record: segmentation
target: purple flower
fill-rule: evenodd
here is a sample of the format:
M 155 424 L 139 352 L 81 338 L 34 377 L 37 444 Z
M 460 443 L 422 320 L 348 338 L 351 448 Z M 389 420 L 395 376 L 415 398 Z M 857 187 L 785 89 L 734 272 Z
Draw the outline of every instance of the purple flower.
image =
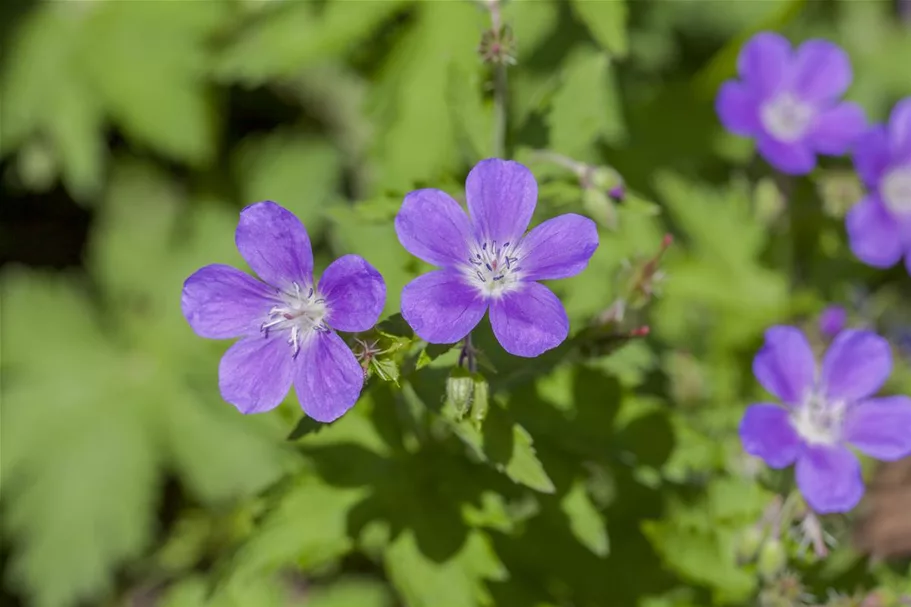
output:
M 778 33 L 762 32 L 755 35 L 742 49 L 738 58 L 739 81 L 733 80 L 722 85 L 716 100 L 716 110 L 725 128 L 736 134 L 756 138 L 759 153 L 774 167 L 784 173 L 798 175 L 811 172 L 816 164 L 815 154 L 840 155 L 846 153 L 865 126 L 864 112 L 856 104 L 838 101 L 851 83 L 852 73 L 847 54 L 835 44 L 824 40 L 808 40 L 793 51 L 789 42 Z
M 836 336 L 845 326 L 847 319 L 847 313 L 845 309 L 839 306 L 832 305 L 825 308 L 820 316 L 819 323 L 820 332 L 825 336 L 830 338 Z
M 890 375 L 892 363 L 890 347 L 886 340 L 872 332 L 852 329 L 844 330 L 835 338 L 818 368 L 806 336 L 797 328 L 781 326 L 770 328 L 765 335 L 765 343 L 754 359 L 753 372 L 763 387 L 782 401 L 784 405 L 764 403 L 749 406 L 739 427 L 744 450 L 763 459 L 771 468 L 783 468 L 796 462 L 796 483 L 810 507 L 818 513 L 846 512 L 856 506 L 864 491 L 859 462 L 848 445 L 872 457 L 887 461 L 897 460 L 911 454 L 911 396 L 872 397 Z
M 343 256 L 328 266 L 318 284 L 314 281 L 311 245 L 305 227 L 295 215 L 272 201 L 249 205 L 241 211 L 235 239 L 238 250 L 262 282 L 231 266 L 215 264 L 201 268 L 186 280 L 182 294 L 182 310 L 191 327 L 200 336 L 213 339 L 242 338 L 226 351 L 219 366 L 219 388 L 224 399 L 246 414 L 269 411 L 282 402 L 293 382 L 299 400 L 306 414 L 319 422 L 330 422 L 341 416 L 356 403 L 363 385 L 363 370 L 348 346 L 332 329 L 354 332 L 371 329 L 377 321 L 385 302 L 385 284 L 381 275 L 363 259 L 354 255 Z
M 906 268 L 911 275 L 911 96 L 902 100 L 893 108 L 888 125 L 876 125 L 861 136 L 856 144 L 854 162 L 856 169 L 869 191 L 869 195 L 851 209 L 846 218 L 846 226 L 852 251 L 862 261 L 871 266 L 883 268 L 894 266 L 904 255 Z
M 566 214 L 546 221 L 525 235 L 536 205 L 537 184 L 530 171 L 518 162 L 490 159 L 477 163 L 466 178 L 466 195 L 470 219 L 455 200 L 441 190 L 425 189 L 408 193 L 395 220 L 396 231 L 403 247 L 416 257 L 441 268 L 423 275 L 406 285 L 402 294 L 402 315 L 421 338 L 430 343 L 453 343 L 465 337 L 480 321 L 489 307 L 491 324 L 495 335 L 506 351 L 517 356 L 534 357 L 560 344 L 568 335 L 569 321 L 561 302 L 550 290 L 536 281 L 570 277 L 583 271 L 598 245 L 597 229 L 593 220 L 574 214 Z

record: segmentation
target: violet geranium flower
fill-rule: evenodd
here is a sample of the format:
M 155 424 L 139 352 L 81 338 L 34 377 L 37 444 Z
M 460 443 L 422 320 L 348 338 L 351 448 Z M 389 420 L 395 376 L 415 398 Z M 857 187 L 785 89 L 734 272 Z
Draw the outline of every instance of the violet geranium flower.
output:
M 907 270 L 911 275 L 911 96 L 899 102 L 893 109 L 888 124 L 875 126 L 860 137 L 856 145 L 854 156 L 855 167 L 869 191 L 869 195 L 852 208 L 846 218 L 846 226 L 852 251 L 862 261 L 871 266 L 883 268 L 894 266 L 904 256 Z
M 849 445 L 874 458 L 886 461 L 896 460 L 911 454 L 911 396 L 873 397 L 889 376 L 892 364 L 890 346 L 885 339 L 872 332 L 853 329 L 844 330 L 835 338 L 818 368 L 808 340 L 798 328 L 784 326 L 767 329 L 764 345 L 754 359 L 753 370 L 758 381 L 785 404 L 754 404 L 747 409 L 740 425 L 740 437 L 747 452 L 764 460 L 771 468 L 783 468 L 794 463 L 797 486 L 812 509 L 821 514 L 848 511 L 857 505 L 864 491 L 859 462 Z
M 598 245 L 597 227 L 591 219 L 574 214 L 565 214 L 544 222 L 525 235 L 536 205 L 537 185 L 531 171 L 517 162 L 498 159 L 480 161 L 469 173 L 466 183 L 466 196 L 470 219 L 455 200 L 440 190 L 424 189 L 411 192 L 405 198 L 395 221 L 397 235 L 404 248 L 417 257 L 441 268 L 418 277 L 405 287 L 402 294 L 402 315 L 420 337 L 430 343 L 454 343 L 468 335 L 490 308 L 490 320 L 495 336 L 506 351 L 517 356 L 534 357 L 559 345 L 568 336 L 569 322 L 562 304 L 552 291 L 536 281 L 571 277 L 583 271 Z
M 838 101 L 851 83 L 852 73 L 848 57 L 844 50 L 831 42 L 817 39 L 806 41 L 794 51 L 787 39 L 776 33 L 762 32 L 752 37 L 741 50 L 738 59 L 739 81 L 729 81 L 722 85 L 716 100 L 716 110 L 723 125 L 729 132 L 756 139 L 758 151 L 772 166 L 784 173 L 798 175 L 810 173 L 816 165 L 815 154 L 840 155 L 847 153 L 855 138 L 863 132 L 866 119 L 861 108 L 853 103 Z
M 298 217 L 272 201 L 249 205 L 241 211 L 235 238 L 239 252 L 262 281 L 253 278 L 238 269 L 220 264 L 205 266 L 186 279 L 182 294 L 182 310 L 193 330 L 202 337 L 216 339 L 241 338 L 224 354 L 219 366 L 219 388 L 224 399 L 245 414 L 265 412 L 279 405 L 293 384 L 304 412 L 316 421 L 329 422 L 338 418 L 356 403 L 363 385 L 363 370 L 350 349 L 333 329 L 355 332 L 373 328 L 385 303 L 385 284 L 381 275 L 361 257 L 345 254 L 327 267 L 318 284 L 313 280 L 313 258 L 308 234 Z

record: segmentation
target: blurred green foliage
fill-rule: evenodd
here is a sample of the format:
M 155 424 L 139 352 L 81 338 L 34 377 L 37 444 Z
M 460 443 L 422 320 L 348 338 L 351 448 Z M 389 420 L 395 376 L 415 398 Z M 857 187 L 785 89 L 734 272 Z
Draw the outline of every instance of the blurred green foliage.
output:
M 532 151 L 547 149 L 589 166 L 612 166 L 624 175 L 630 195 L 612 210 L 599 248 L 585 274 L 551 285 L 567 305 L 575 337 L 534 361 L 508 358 L 484 326 L 478 333 L 480 373 L 454 370 L 459 349 L 424 347 L 396 316 L 402 286 L 424 269 L 398 245 L 391 223 L 404 193 L 416 187 L 441 187 L 459 198 L 466 170 L 493 151 L 492 73 L 476 52 L 490 15 L 472 1 L 244 0 L 169 1 L 25 2 L 5 9 L 0 97 L 4 217 L 27 213 L 30 202 L 85 209 L 91 219 L 82 251 L 62 272 L 36 266 L 23 251 L 60 244 L 32 241 L 11 222 L 2 227 L 6 263 L 2 272 L 2 510 L 4 599 L 42 607 L 91 605 L 382 607 L 564 607 L 752 604 L 765 584 L 755 565 L 737 561 L 740 537 L 760 518 L 785 477 L 762 472 L 741 452 L 736 430 L 743 407 L 761 396 L 748 366 L 768 324 L 806 323 L 830 300 L 852 305 L 854 320 L 897 336 L 911 325 L 907 274 L 866 269 L 850 257 L 840 219 L 847 161 L 834 159 L 793 187 L 786 202 L 746 143 L 722 133 L 711 108 L 715 89 L 733 70 L 739 44 L 760 27 L 778 28 L 797 40 L 822 35 L 846 46 L 857 77 L 849 95 L 878 120 L 910 89 L 911 34 L 888 1 L 510 0 L 502 11 L 517 40 L 517 65 L 508 69 L 508 153 L 531 166 L 542 186 L 536 221 L 567 211 L 592 213 L 577 175 Z M 199 266 L 217 262 L 243 266 L 232 239 L 239 207 L 261 199 L 275 199 L 303 219 L 317 248 L 317 265 L 350 251 L 365 256 L 385 275 L 389 296 L 383 322 L 371 336 L 383 345 L 360 403 L 328 428 L 303 420 L 293 395 L 275 412 L 244 418 L 220 398 L 216 383 L 217 363 L 226 346 L 193 336 L 178 307 L 182 281 Z M 810 590 L 910 592 L 908 562 L 872 568 L 852 549 L 847 525 L 832 558 L 821 564 L 788 543 L 789 566 Z M 655 299 L 628 306 L 609 335 L 590 326 L 627 293 L 631 273 L 657 254 L 664 232 L 676 234 L 655 278 Z M 911 393 L 907 349 L 888 388 L 895 393 Z M 648 340 L 627 337 L 640 324 L 652 325 Z

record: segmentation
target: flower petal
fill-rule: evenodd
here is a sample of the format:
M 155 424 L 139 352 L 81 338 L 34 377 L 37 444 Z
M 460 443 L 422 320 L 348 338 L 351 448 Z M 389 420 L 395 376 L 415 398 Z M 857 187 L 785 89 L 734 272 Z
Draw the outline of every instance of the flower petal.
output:
M 810 147 L 804 141 L 798 141 L 787 143 L 776 140 L 763 133 L 758 139 L 757 146 L 759 152 L 766 161 L 775 168 L 784 173 L 792 175 L 802 175 L 810 173 L 816 166 L 816 158 Z
M 740 424 L 739 431 L 744 450 L 751 455 L 762 458 L 770 467 L 780 469 L 793 463 L 801 449 L 802 443 L 799 436 L 790 423 L 788 412 L 780 406 L 763 403 L 748 407 Z
M 238 250 L 249 265 L 264 282 L 290 292 L 291 283 L 296 282 L 302 287 L 312 284 L 313 261 L 310 241 L 303 224 L 293 213 L 270 200 L 246 206 L 241 212 L 235 238 Z
M 891 372 L 892 366 L 892 357 L 890 345 L 886 339 L 870 331 L 854 329 L 848 329 L 840 333 L 833 341 L 823 359 L 821 381 L 829 399 L 842 399 L 852 402 L 871 396 L 882 387 Z
M 832 155 L 842 155 L 847 153 L 863 133 L 866 126 L 866 118 L 863 110 L 859 105 L 849 102 L 844 102 L 825 110 L 818 115 L 808 136 L 808 140 L 817 153 Z
M 273 409 L 281 403 L 290 388 L 293 376 L 292 351 L 282 334 L 274 334 L 267 338 L 259 336 L 242 339 L 229 348 L 220 361 L 219 370 L 219 386 L 222 397 L 244 414 L 260 413 Z
M 776 91 L 783 81 L 788 64 L 791 58 L 791 45 L 789 41 L 779 34 L 772 32 L 760 32 L 751 38 L 740 51 L 738 58 L 738 73 L 750 89 L 763 96 L 767 96 Z
M 854 144 L 853 158 L 855 167 L 863 182 L 870 188 L 877 188 L 882 177 L 891 162 L 891 157 L 889 146 L 888 134 L 884 125 L 877 125 L 865 131 Z
M 721 122 L 725 129 L 736 134 L 746 136 L 755 136 L 761 129 L 759 120 L 758 103 L 754 93 L 743 83 L 735 81 L 730 81 L 723 84 L 716 98 L 715 108 Z
M 508 292 L 491 302 L 490 320 L 494 334 L 504 349 L 512 355 L 524 357 L 535 357 L 561 344 L 567 338 L 569 327 L 569 320 L 562 304 L 555 294 L 539 283 L 528 282 L 522 284 L 520 289 Z
M 402 206 L 395 219 L 395 229 L 401 244 L 411 254 L 429 263 L 439 266 L 450 266 L 464 262 L 469 256 L 469 241 L 472 235 L 470 223 L 468 217 L 457 201 L 444 192 L 433 189 L 423 189 L 411 192 L 405 196 Z
M 319 295 L 325 299 L 329 312 L 326 320 L 331 327 L 338 330 L 350 332 L 366 331 L 375 325 L 385 305 L 386 289 L 385 283 L 380 273 L 364 259 L 356 255 L 346 255 L 339 258 L 327 267 L 319 283 Z
M 351 408 L 357 402 L 363 386 L 364 374 L 362 367 L 347 344 L 333 331 L 313 332 L 308 341 L 304 344 L 294 365 L 294 384 L 296 394 L 305 413 L 316 421 L 326 423 L 336 420 Z
M 852 81 L 852 71 L 849 56 L 840 46 L 826 40 L 815 39 L 806 41 L 797 48 L 791 69 L 790 78 L 795 91 L 802 99 L 809 101 L 821 101 L 832 100 L 843 95 Z
M 821 314 L 819 320 L 819 328 L 821 333 L 825 336 L 831 338 L 838 334 L 845 326 L 847 321 L 847 311 L 841 306 L 832 305 L 825 308 Z
M 480 321 L 487 309 L 487 303 L 477 290 L 468 284 L 463 276 L 457 270 L 438 270 L 420 276 L 405 286 L 402 293 L 402 315 L 418 336 L 430 343 L 454 343 L 465 337 Z
M 885 268 L 893 266 L 901 259 L 903 251 L 900 227 L 875 194 L 867 197 L 850 209 L 846 217 L 846 227 L 851 249 L 855 256 L 867 265 L 879 268 Z
M 768 391 L 788 404 L 799 404 L 814 386 L 816 364 L 812 350 L 803 332 L 792 326 L 777 326 L 768 329 L 765 333 L 765 343 L 754 358 L 753 371 L 760 384 Z
M 815 512 L 822 514 L 847 512 L 854 508 L 859 502 L 864 492 L 864 488 L 859 461 L 851 451 L 844 447 L 813 446 L 805 449 L 797 461 L 795 473 L 797 484 L 807 503 Z
M 486 240 L 496 240 L 502 243 L 516 239 L 524 234 L 528 226 L 536 206 L 537 192 L 537 184 L 530 170 L 520 163 L 493 158 L 481 161 L 470 172 L 466 181 L 466 195 L 468 207 L 478 238 Z
M 895 156 L 906 161 L 911 161 L 911 97 L 906 97 L 894 106 L 890 115 L 889 124 L 889 140 L 892 152 Z
M 258 333 L 263 320 L 275 302 L 275 290 L 234 267 L 220 264 L 212 264 L 197 271 L 185 281 L 181 297 L 181 306 L 183 313 L 191 327 L 199 336 L 214 339 L 225 339 Z
M 844 429 L 844 439 L 865 454 L 883 461 L 894 461 L 911 455 L 911 396 L 892 396 L 862 401 L 851 408 L 846 417 Z
M 519 259 L 517 263 L 524 277 L 528 280 L 545 280 L 565 278 L 577 275 L 584 270 L 599 244 L 599 238 L 596 223 L 590 219 L 576 214 L 565 214 L 546 221 L 534 228 L 521 242 L 517 255 Z

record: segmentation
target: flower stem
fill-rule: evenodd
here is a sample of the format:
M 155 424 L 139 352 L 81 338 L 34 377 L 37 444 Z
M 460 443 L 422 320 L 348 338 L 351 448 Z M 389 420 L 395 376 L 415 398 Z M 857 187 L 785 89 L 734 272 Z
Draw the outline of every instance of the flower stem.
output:
M 504 61 L 497 61 L 494 65 L 494 127 L 493 156 L 499 158 L 505 157 L 506 151 L 507 109 L 507 80 L 506 65 Z M 499 0 L 488 0 L 488 8 L 491 17 L 492 31 L 498 35 L 502 30 L 502 19 Z

